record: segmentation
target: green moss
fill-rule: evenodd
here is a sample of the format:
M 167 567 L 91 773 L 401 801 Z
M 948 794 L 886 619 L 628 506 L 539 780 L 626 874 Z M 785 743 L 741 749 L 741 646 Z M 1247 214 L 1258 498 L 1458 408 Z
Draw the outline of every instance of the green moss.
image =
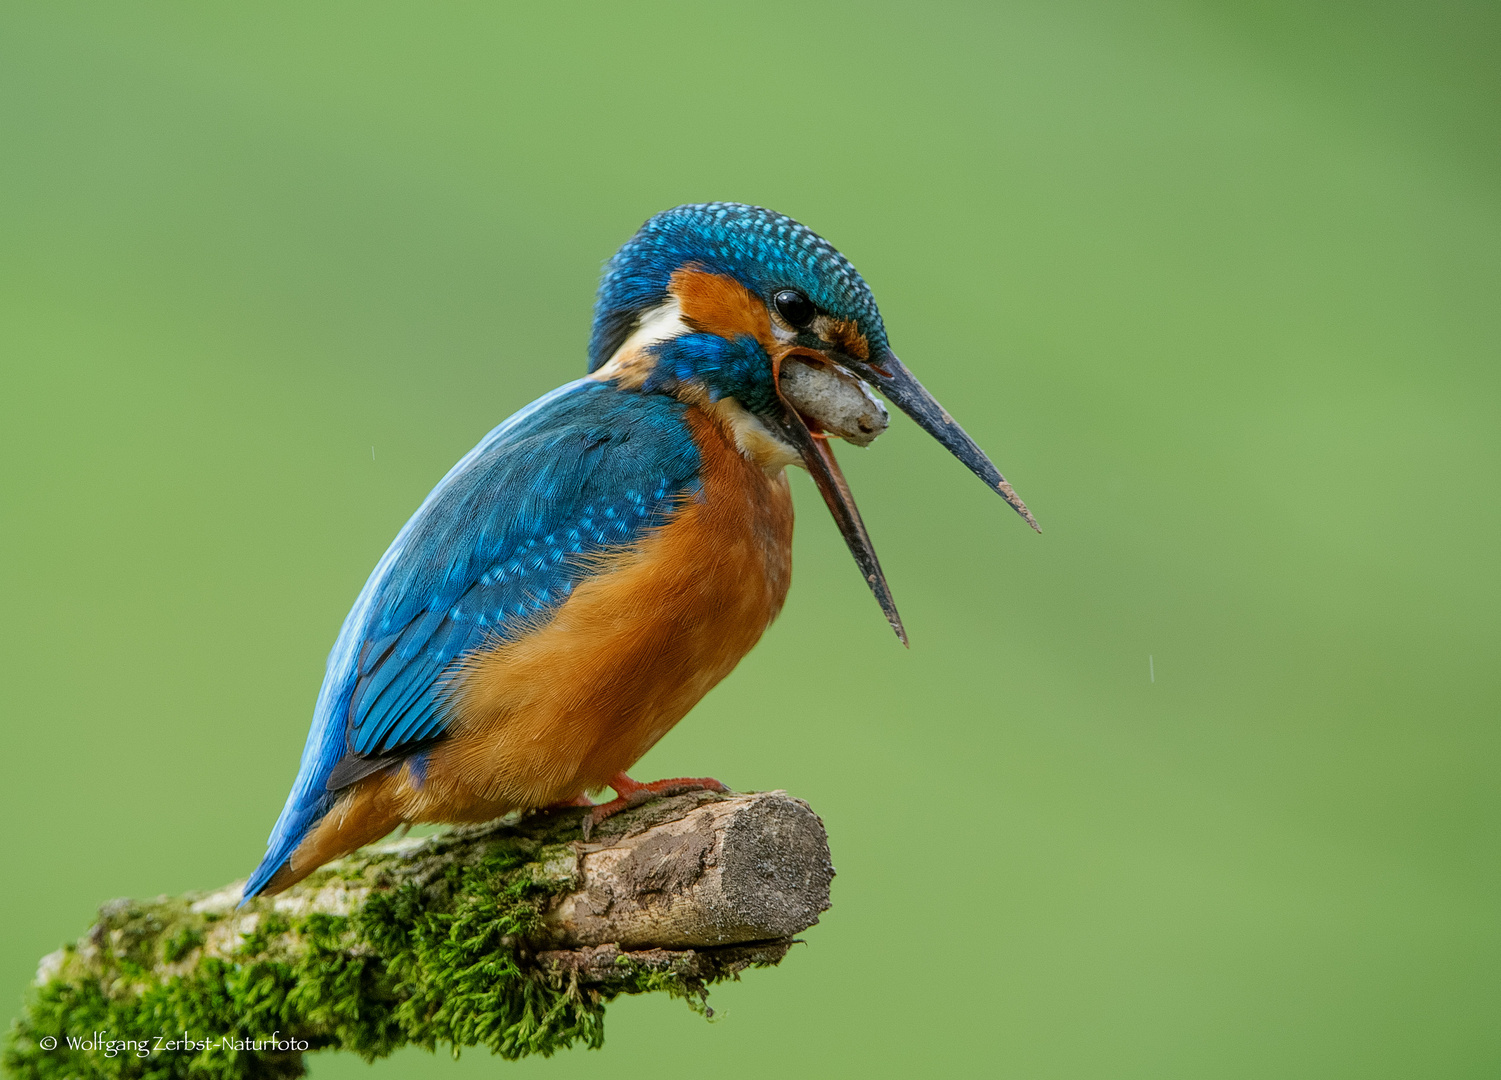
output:
M 194 949 L 203 944 L 204 936 L 202 932 L 192 926 L 182 926 L 171 936 L 163 941 L 163 958 L 169 963 L 174 963 L 182 959 Z
M 551 892 L 569 887 L 567 825 L 544 822 L 525 833 L 517 830 L 482 837 L 434 838 L 414 850 L 367 852 L 319 872 L 323 881 L 370 889 L 349 914 L 314 913 L 290 916 L 259 899 L 231 919 L 222 908 L 195 914 L 187 899 L 106 904 L 88 938 L 65 951 L 45 982 L 30 991 L 24 1015 L 14 1024 L 2 1060 L 9 1074 L 31 1080 L 130 1078 L 216 1080 L 293 1077 L 304 1074 L 303 1051 L 339 1047 L 373 1060 L 409 1043 L 427 1048 L 483 1046 L 507 1059 L 602 1043 L 605 1004 L 620 993 L 667 991 L 703 1009 L 703 979 L 625 962 L 606 985 L 587 989 L 545 973 L 527 959 L 527 937 L 536 929 Z M 94 1031 L 118 1045 L 94 1046 Z M 281 1045 L 265 1044 L 276 1033 Z

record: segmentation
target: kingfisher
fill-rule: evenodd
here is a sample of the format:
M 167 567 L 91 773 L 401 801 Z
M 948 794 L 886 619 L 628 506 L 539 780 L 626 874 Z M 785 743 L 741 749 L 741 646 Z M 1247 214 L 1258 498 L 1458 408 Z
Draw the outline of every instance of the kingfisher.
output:
M 903 645 L 907 637 L 866 528 L 830 447 L 831 437 L 866 446 L 888 426 L 874 388 L 926 430 L 1037 529 L 1033 516 L 990 460 L 893 354 L 873 295 L 855 268 L 826 240 L 789 217 L 756 206 L 721 202 L 679 206 L 651 217 L 606 265 L 596 298 L 586 375 L 543 396 L 494 428 L 443 477 L 391 543 L 359 594 L 333 646 L 294 784 L 243 897 L 279 893 L 328 862 L 409 823 L 481 823 L 513 812 L 558 806 L 587 806 L 586 827 L 652 797 L 696 789 L 727 790 L 716 779 L 683 777 L 640 784 L 626 772 L 750 651 L 780 612 L 790 585 L 793 512 L 786 467 L 808 470 L 876 599 Z M 588 795 L 608 788 L 618 797 L 596 806 Z

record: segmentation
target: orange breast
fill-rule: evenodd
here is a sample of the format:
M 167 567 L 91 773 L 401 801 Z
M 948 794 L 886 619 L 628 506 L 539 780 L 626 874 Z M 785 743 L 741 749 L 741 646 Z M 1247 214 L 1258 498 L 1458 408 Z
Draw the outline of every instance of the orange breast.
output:
M 485 820 L 512 809 L 551 804 L 604 786 L 610 777 L 629 768 L 741 660 L 779 613 L 790 584 L 791 501 L 785 474 L 770 475 L 738 452 L 722 420 L 695 407 L 686 415 L 702 457 L 702 489 L 632 551 L 605 557 L 600 573 L 583 581 L 547 624 L 525 637 L 467 658 L 456 679 L 451 735 L 431 750 L 423 784 L 415 785 L 406 767 L 386 777 L 386 790 L 408 820 L 443 821 Z

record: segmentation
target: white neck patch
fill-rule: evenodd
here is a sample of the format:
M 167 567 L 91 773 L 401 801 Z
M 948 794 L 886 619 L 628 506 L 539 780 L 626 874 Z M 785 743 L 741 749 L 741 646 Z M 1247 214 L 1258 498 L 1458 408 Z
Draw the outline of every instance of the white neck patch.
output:
M 591 377 L 598 380 L 617 380 L 626 386 L 638 386 L 646 377 L 645 352 L 651 346 L 690 332 L 692 328 L 684 321 L 682 309 L 677 297 L 670 295 L 664 303 L 643 313 L 636 328 L 616 350 L 608 361 L 593 373 Z

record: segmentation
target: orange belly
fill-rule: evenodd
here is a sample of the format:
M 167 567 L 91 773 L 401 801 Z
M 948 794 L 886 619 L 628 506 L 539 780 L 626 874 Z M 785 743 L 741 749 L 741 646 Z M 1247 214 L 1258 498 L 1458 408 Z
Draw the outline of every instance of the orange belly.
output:
M 513 810 L 555 804 L 604 787 L 612 776 L 631 767 L 740 661 L 780 612 L 790 583 L 793 512 L 787 479 L 779 469 L 773 477 L 737 450 L 731 433 L 717 415 L 695 406 L 686 415 L 702 458 L 701 491 L 675 510 L 667 522 L 630 550 L 601 557 L 599 572 L 583 581 L 548 621 L 524 637 L 467 656 L 452 677 L 452 708 L 448 737 L 430 749 L 420 779 L 409 765 L 364 779 L 313 829 L 294 855 L 283 887 L 325 861 L 381 836 L 401 822 L 482 822 Z

